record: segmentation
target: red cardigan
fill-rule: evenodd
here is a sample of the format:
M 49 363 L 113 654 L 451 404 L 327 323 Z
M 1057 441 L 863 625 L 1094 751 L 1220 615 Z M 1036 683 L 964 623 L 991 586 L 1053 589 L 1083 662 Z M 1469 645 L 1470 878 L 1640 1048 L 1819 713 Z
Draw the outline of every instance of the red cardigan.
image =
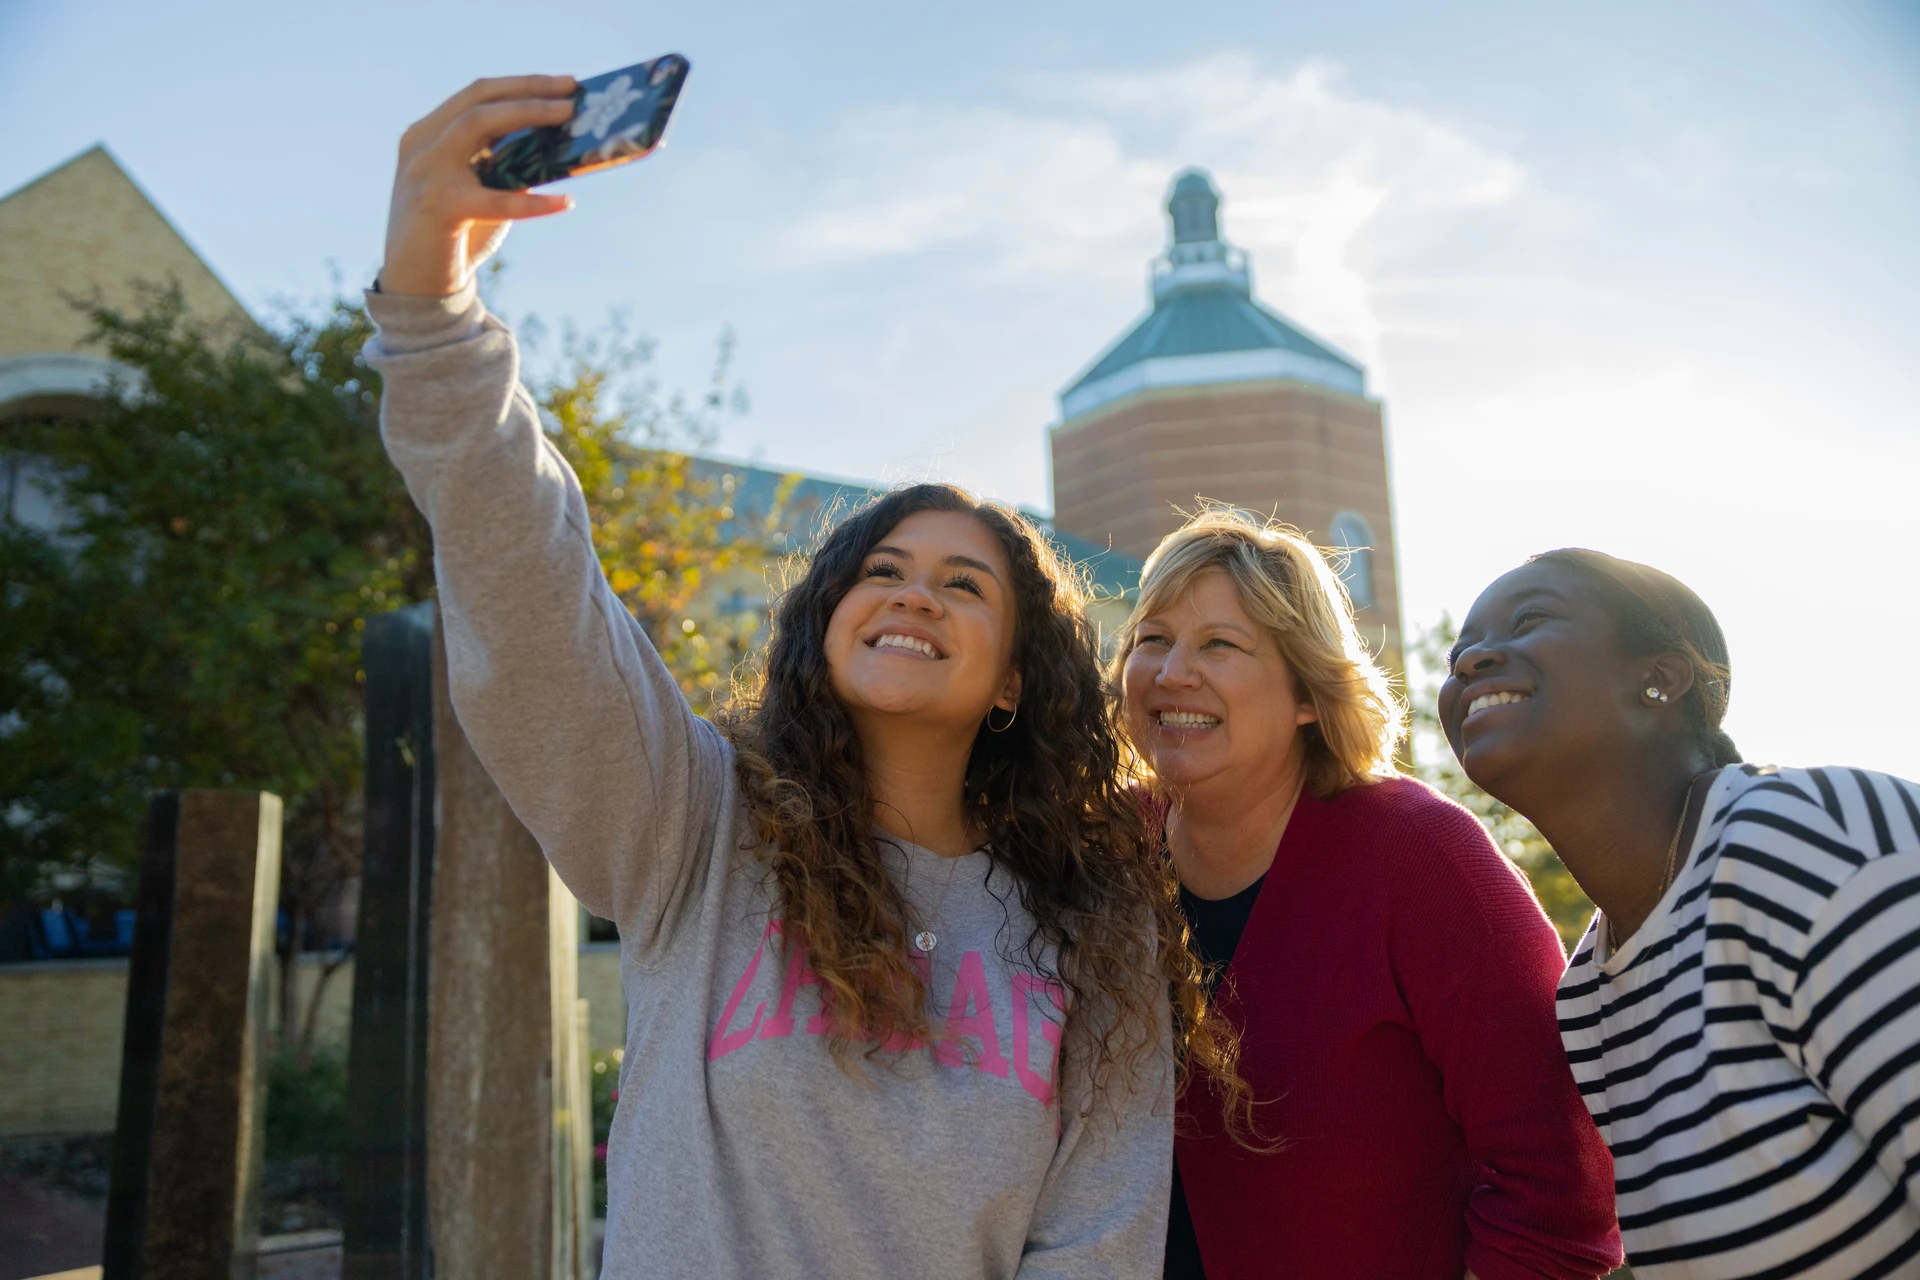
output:
M 1301 1276 L 1411 1280 L 1510 1280 L 1538 1276 L 1575 1280 L 1602 1275 L 1621 1263 L 1610 1157 L 1576 1090 L 1557 1032 L 1554 989 L 1566 963 L 1557 936 L 1522 878 L 1467 811 L 1415 780 L 1357 786 L 1324 803 L 1302 794 L 1221 987 L 1221 1007 L 1244 1031 L 1242 1068 L 1260 1102 L 1258 1125 L 1287 1144 L 1275 1154 L 1251 1154 L 1224 1136 L 1217 1102 L 1201 1087 L 1182 1099 L 1177 1157 L 1209 1280 Z

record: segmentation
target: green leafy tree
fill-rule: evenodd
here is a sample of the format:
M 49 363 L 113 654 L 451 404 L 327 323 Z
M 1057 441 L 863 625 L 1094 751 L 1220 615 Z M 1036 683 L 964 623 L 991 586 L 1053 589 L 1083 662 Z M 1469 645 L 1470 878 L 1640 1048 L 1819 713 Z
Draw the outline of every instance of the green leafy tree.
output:
M 1467 776 L 1447 744 L 1437 711 L 1438 692 L 1446 670 L 1446 656 L 1457 638 L 1457 626 L 1444 614 L 1438 625 L 1418 635 L 1409 653 L 1414 767 L 1420 777 L 1473 812 L 1487 828 L 1495 842 L 1524 873 L 1567 947 L 1571 947 L 1583 934 L 1595 908 L 1537 829 L 1524 817 L 1484 792 Z
M 712 381 L 695 403 L 677 395 L 663 400 L 652 382 L 633 383 L 629 375 L 652 356 L 646 339 L 628 339 L 617 320 L 598 338 L 565 333 L 560 368 L 534 388 L 545 424 L 558 449 L 577 473 L 586 497 L 596 549 L 612 589 L 641 623 L 697 708 L 709 709 L 729 691 L 731 673 L 748 654 L 763 620 L 758 613 L 691 612 L 697 600 L 712 597 L 722 580 L 762 580 L 774 558 L 796 476 L 785 477 L 765 510 L 749 512 L 734 507 L 735 476 L 701 461 L 691 450 L 712 445 L 722 412 L 744 412 L 746 396 L 731 376 L 732 335 L 723 333 Z
M 152 292 L 137 314 L 90 306 L 97 341 L 139 380 L 88 416 L 6 422 L 0 448 L 49 468 L 67 518 L 56 532 L 0 521 L 0 900 L 43 894 L 50 879 L 123 875 L 137 864 L 137 831 L 152 791 L 193 786 L 271 789 L 285 799 L 281 1024 L 290 1040 L 309 1038 L 321 991 L 296 1011 L 290 952 L 359 865 L 364 751 L 360 649 L 366 617 L 430 597 L 433 589 L 429 534 L 378 440 L 379 380 L 361 357 L 372 327 L 361 308 L 346 301 L 279 327 L 212 328 L 189 317 L 177 292 Z M 706 441 L 723 406 L 743 403 L 727 374 L 726 346 L 712 387 L 693 407 L 629 376 L 649 349 L 616 333 L 609 342 L 570 341 L 565 365 L 532 387 L 557 446 L 581 472 L 608 574 L 693 693 L 718 690 L 753 628 L 687 622 L 692 599 L 715 573 L 750 571 L 772 542 L 730 510 L 725 475 L 706 476 L 684 447 Z
M 177 291 L 151 293 L 138 314 L 90 306 L 96 340 L 139 379 L 89 416 L 9 423 L 4 445 L 51 468 L 67 518 L 58 534 L 12 524 L 0 533 L 0 570 L 8 587 L 0 608 L 0 699 L 15 709 L 11 732 L 0 743 L 0 783 L 7 805 L 0 855 L 16 894 L 51 869 L 132 867 L 147 796 L 166 787 L 260 787 L 286 800 L 281 889 L 293 939 L 359 861 L 359 643 L 365 615 L 426 597 L 432 586 L 426 529 L 382 453 L 377 431 L 378 380 L 359 355 L 370 328 L 364 314 L 346 303 L 273 331 L 248 324 L 215 329 L 190 318 Z

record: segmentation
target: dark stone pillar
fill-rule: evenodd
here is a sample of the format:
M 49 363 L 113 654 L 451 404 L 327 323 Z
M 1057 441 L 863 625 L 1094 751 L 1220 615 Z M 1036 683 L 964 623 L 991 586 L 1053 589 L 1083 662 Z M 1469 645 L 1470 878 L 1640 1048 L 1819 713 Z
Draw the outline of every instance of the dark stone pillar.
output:
M 427 1280 L 434 1272 L 467 1280 L 570 1280 L 577 1275 L 591 1209 L 581 1191 L 591 1139 L 583 1019 L 577 1006 L 578 905 L 559 881 L 468 743 L 452 708 L 431 605 L 369 620 L 362 665 L 367 674 L 367 819 L 357 946 L 349 1099 L 344 1280 Z
M 436 644 L 435 697 L 439 813 L 433 911 L 429 1061 L 431 1071 L 429 1177 L 435 1259 L 442 1273 L 472 1280 L 577 1276 L 583 1227 L 576 1176 L 583 1106 L 588 1107 L 577 1006 L 578 908 L 464 737 L 448 696 L 443 649 Z
M 427 1021 L 430 924 L 436 839 L 432 676 L 435 618 L 433 605 L 424 603 L 368 620 L 363 645 L 366 737 L 365 840 L 356 948 L 344 1161 L 344 1280 L 430 1280 L 433 1270 L 427 1212 Z
M 251 1280 L 255 1273 L 266 1095 L 265 1029 L 269 1015 L 280 853 L 281 801 L 268 793 L 194 790 L 154 798 L 145 832 L 134 947 L 130 965 L 120 1097 L 103 1254 L 103 1280 Z

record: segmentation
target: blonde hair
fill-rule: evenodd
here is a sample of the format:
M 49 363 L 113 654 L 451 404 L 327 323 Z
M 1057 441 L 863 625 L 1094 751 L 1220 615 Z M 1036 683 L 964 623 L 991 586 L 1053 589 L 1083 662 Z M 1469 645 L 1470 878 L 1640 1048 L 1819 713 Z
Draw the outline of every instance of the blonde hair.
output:
M 1268 630 L 1304 698 L 1310 698 L 1319 719 L 1301 730 L 1307 748 L 1306 785 L 1322 800 L 1352 786 L 1396 774 L 1394 754 L 1406 730 L 1406 706 L 1359 636 L 1349 595 L 1321 552 L 1296 528 L 1273 520 L 1260 521 L 1231 506 L 1208 504 L 1156 547 L 1142 570 L 1139 597 L 1110 667 L 1112 696 L 1123 699 L 1123 675 L 1141 621 L 1170 607 L 1203 571 L 1218 570 L 1228 575 L 1248 616 Z M 1150 777 L 1150 763 L 1136 750 L 1136 769 Z

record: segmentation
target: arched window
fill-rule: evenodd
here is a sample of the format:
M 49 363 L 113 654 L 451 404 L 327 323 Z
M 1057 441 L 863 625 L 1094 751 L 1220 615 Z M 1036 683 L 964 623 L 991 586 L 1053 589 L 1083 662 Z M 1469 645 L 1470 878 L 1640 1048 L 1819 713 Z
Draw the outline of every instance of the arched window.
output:
M 139 374 L 131 368 L 98 356 L 75 354 L 33 354 L 0 359 L 0 522 L 22 524 L 56 534 L 69 518 L 61 504 L 55 475 L 42 459 L 14 450 L 6 425 L 14 420 L 50 423 L 93 415 L 116 382 L 127 389 L 143 385 Z
M 1356 609 L 1367 609 L 1376 604 L 1372 563 L 1373 531 L 1364 517 L 1354 511 L 1342 511 L 1333 518 L 1330 528 L 1331 541 L 1336 553 L 1333 566 L 1343 582 Z

